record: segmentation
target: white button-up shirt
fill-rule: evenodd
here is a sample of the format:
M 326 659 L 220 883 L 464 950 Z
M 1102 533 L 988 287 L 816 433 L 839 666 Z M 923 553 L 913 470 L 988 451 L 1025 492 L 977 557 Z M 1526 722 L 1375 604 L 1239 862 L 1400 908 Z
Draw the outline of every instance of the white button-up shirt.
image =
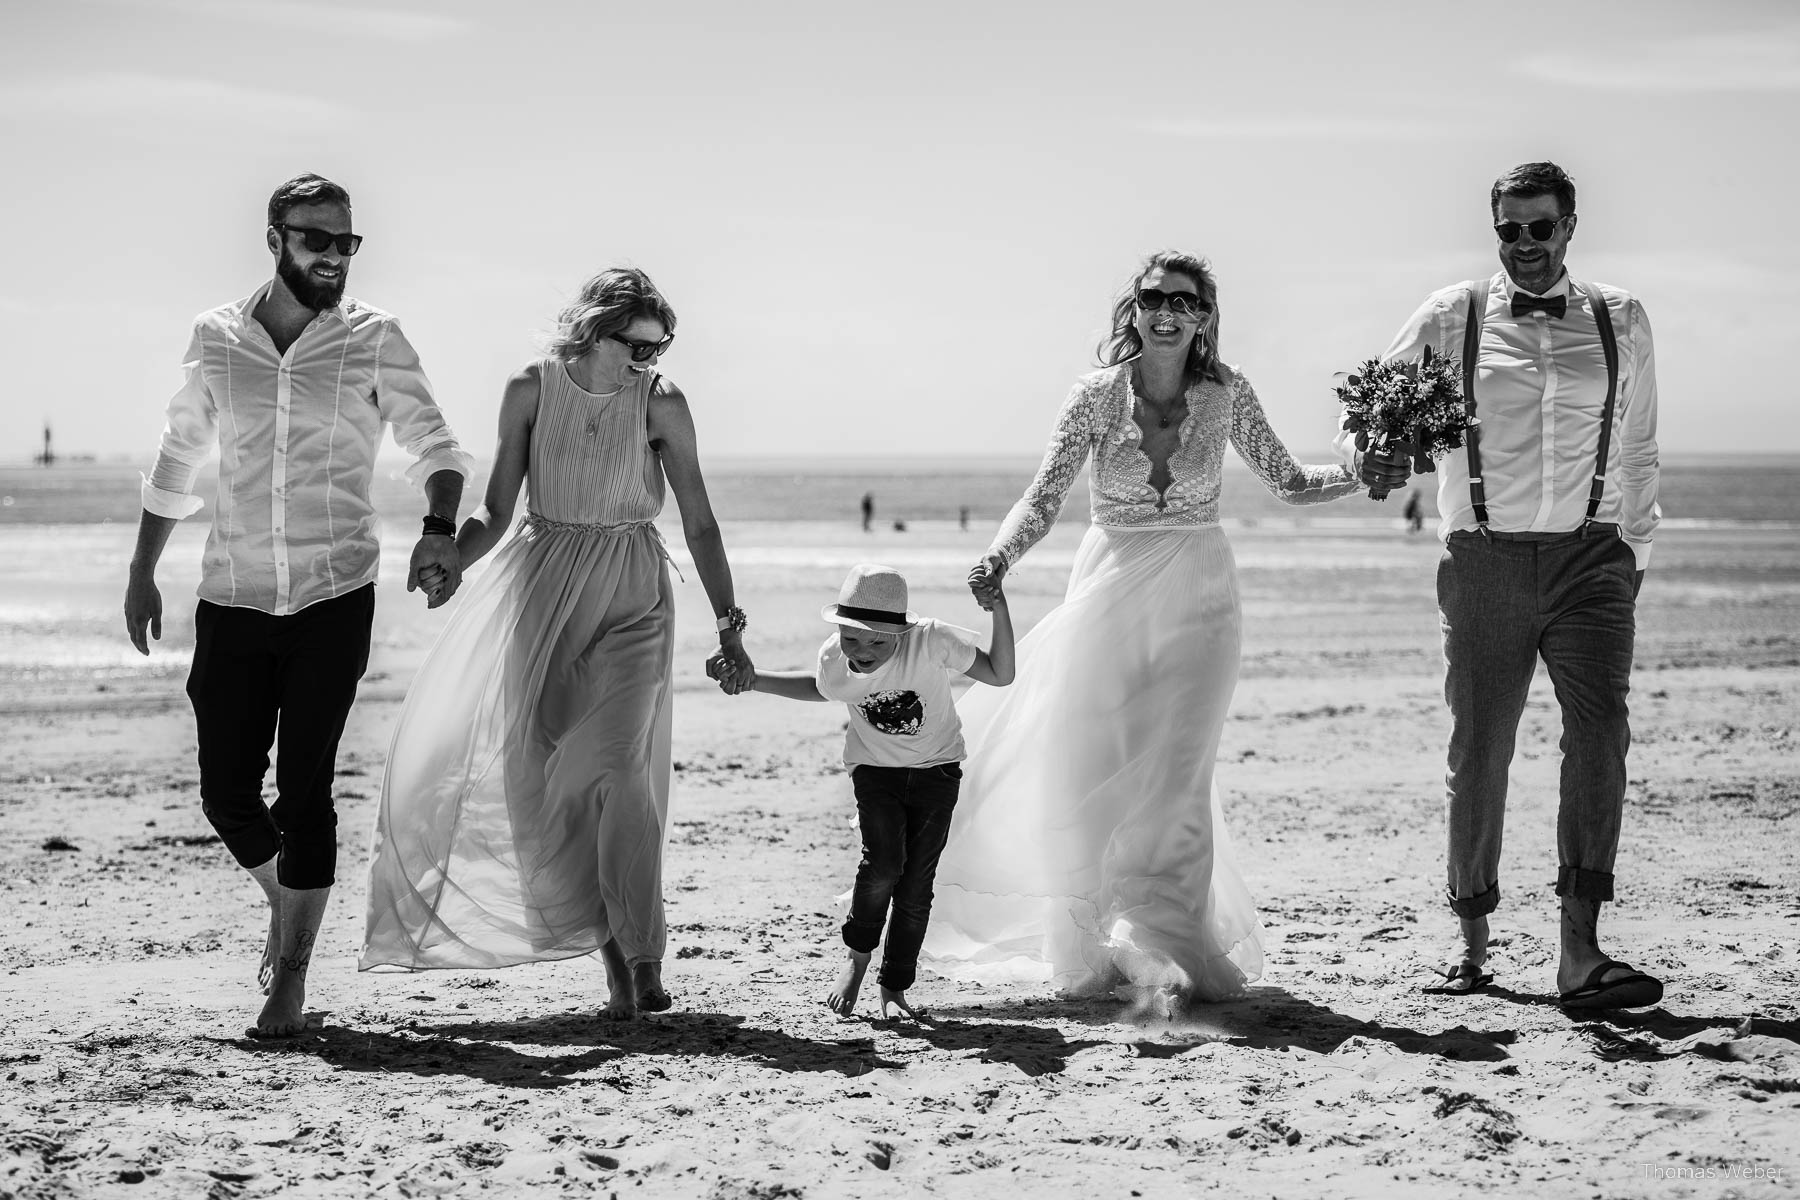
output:
M 1608 373 L 1597 325 L 1583 291 L 1566 272 L 1548 294 L 1567 297 L 1567 313 L 1556 320 L 1537 310 L 1516 319 L 1510 314 L 1515 285 L 1503 270 L 1488 280 L 1475 393 L 1482 472 L 1490 529 L 1505 532 L 1570 532 L 1582 526 L 1597 460 Z M 1658 497 L 1657 394 L 1651 329 L 1640 302 L 1621 289 L 1599 284 L 1608 304 L 1618 348 L 1618 387 L 1604 490 L 1595 520 L 1618 525 L 1642 569 L 1649 563 L 1652 535 L 1661 519 Z M 1432 294 L 1401 329 L 1383 361 L 1418 358 L 1425 348 L 1461 360 L 1469 291 L 1460 283 Z M 1439 535 L 1478 528 L 1470 496 L 1467 452 L 1453 449 L 1437 462 Z
M 220 455 L 218 493 L 198 594 L 207 601 L 285 615 L 372 583 L 379 570 L 378 518 L 368 497 L 383 426 L 392 424 L 396 440 L 416 459 L 407 474 L 417 487 L 440 469 L 470 475 L 472 463 L 441 416 L 418 358 L 393 316 L 349 298 L 317 316 L 282 355 L 253 313 L 273 282 L 247 298 L 198 316 L 183 364 L 185 383 L 170 401 L 156 464 L 142 486 L 142 506 L 151 514 L 180 519 L 203 507 L 192 489 L 216 439 Z

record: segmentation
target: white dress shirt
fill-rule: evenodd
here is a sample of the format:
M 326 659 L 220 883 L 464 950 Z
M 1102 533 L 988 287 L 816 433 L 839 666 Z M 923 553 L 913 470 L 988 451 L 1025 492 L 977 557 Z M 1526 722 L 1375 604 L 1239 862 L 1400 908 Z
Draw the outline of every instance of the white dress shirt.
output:
M 1515 319 L 1510 312 L 1516 286 L 1503 270 L 1488 280 L 1475 393 L 1480 455 L 1490 529 L 1499 532 L 1570 532 L 1582 527 L 1598 455 L 1600 422 L 1606 396 L 1607 370 L 1598 328 L 1584 293 L 1566 272 L 1547 295 L 1567 297 L 1566 315 L 1555 319 L 1538 310 Z M 1622 290 L 1602 284 L 1618 346 L 1618 386 L 1604 490 L 1595 521 L 1617 524 L 1642 570 L 1649 562 L 1653 534 L 1661 518 L 1658 500 L 1657 392 L 1651 329 L 1640 302 Z M 1418 358 L 1428 344 L 1437 353 L 1461 360 L 1468 292 L 1460 283 L 1434 293 L 1409 319 L 1383 357 L 1384 361 Z M 1459 448 L 1437 460 L 1439 535 L 1478 528 L 1470 497 L 1467 452 Z
M 470 476 L 472 460 L 460 447 L 437 407 L 415 351 L 392 316 L 349 298 L 315 317 L 283 355 L 253 314 L 273 281 L 249 297 L 198 316 L 183 364 L 185 383 L 170 401 L 157 459 L 141 490 L 144 510 L 160 516 L 182 519 L 203 507 L 193 485 L 216 440 L 219 451 L 219 487 L 198 595 L 214 603 L 285 615 L 360 588 L 375 579 L 379 569 L 378 520 L 368 495 L 384 423 L 393 425 L 396 439 L 416 460 L 407 473 L 417 487 L 440 469 Z

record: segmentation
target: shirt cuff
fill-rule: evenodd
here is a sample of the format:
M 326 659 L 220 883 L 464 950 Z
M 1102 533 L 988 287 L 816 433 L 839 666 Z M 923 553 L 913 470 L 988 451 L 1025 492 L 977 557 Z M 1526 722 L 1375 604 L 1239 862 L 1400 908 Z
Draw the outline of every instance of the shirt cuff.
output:
M 1651 557 L 1652 545 L 1650 541 L 1637 541 L 1626 539 L 1634 554 L 1636 570 L 1647 570 Z
M 155 487 L 147 477 L 141 475 L 141 503 L 144 510 L 157 516 L 179 520 L 194 514 L 202 508 L 204 503 L 200 498 L 189 493 L 170 491 Z
M 473 476 L 474 461 L 472 456 L 459 448 L 449 447 L 440 447 L 425 454 L 408 467 L 406 477 L 416 489 L 423 490 L 425 484 L 432 475 L 443 470 L 453 471 L 461 475 L 465 481 Z

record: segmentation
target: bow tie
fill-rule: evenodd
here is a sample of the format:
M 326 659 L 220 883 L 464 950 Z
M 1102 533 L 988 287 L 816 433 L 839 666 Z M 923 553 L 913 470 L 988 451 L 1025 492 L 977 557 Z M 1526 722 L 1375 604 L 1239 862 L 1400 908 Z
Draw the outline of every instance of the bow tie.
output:
M 1536 310 L 1540 310 L 1553 319 L 1560 319 L 1564 317 L 1567 309 L 1567 297 L 1561 295 L 1544 297 L 1534 296 L 1521 292 L 1516 292 L 1511 299 L 1511 315 L 1516 319 L 1527 315 Z

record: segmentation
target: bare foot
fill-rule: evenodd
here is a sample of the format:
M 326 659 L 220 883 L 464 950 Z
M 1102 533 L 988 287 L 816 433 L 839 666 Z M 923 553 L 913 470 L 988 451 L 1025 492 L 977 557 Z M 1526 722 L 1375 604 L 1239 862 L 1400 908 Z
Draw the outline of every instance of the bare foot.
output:
M 608 940 L 600 949 L 609 991 L 608 1003 L 600 1011 L 601 1019 L 611 1021 L 630 1021 L 637 1017 L 639 1010 L 638 996 L 631 971 L 616 940 Z
M 258 1039 L 281 1039 L 295 1037 L 307 1027 L 304 1011 L 307 973 L 331 888 L 297 889 L 278 887 L 273 907 L 278 919 L 281 936 L 275 947 L 274 957 L 269 963 L 270 979 L 266 993 L 268 998 L 255 1024 L 246 1030 L 246 1036 Z
M 279 908 L 271 906 L 269 931 L 257 975 L 259 990 L 265 997 L 271 994 L 276 971 L 281 933 Z
M 826 997 L 826 1005 L 839 1015 L 847 1016 L 852 1013 L 857 1002 L 861 986 L 871 959 L 871 953 L 850 950 L 848 954 L 848 961 L 838 980 L 836 988 Z
M 659 961 L 650 960 L 638 964 L 633 970 L 633 981 L 638 1007 L 642 1012 L 662 1012 L 672 1007 L 672 999 L 661 983 Z
M 270 996 L 259 1015 L 256 1024 L 246 1029 L 245 1036 L 259 1040 L 275 1040 L 295 1037 L 307 1028 L 304 1012 L 304 984 L 296 986 L 283 987 Z
M 260 865 L 247 870 L 261 887 L 270 908 L 269 931 L 257 975 L 258 986 L 262 995 L 270 996 L 276 971 L 281 937 L 281 908 L 279 900 L 280 889 L 277 877 L 277 858 L 272 858 Z
M 879 992 L 882 1019 L 892 1019 L 893 1015 L 890 1011 L 890 1007 L 894 1007 L 916 1022 L 922 1022 L 929 1016 L 928 1011 L 922 1008 L 916 1009 L 907 1002 L 903 991 L 889 989 L 881 986 Z

